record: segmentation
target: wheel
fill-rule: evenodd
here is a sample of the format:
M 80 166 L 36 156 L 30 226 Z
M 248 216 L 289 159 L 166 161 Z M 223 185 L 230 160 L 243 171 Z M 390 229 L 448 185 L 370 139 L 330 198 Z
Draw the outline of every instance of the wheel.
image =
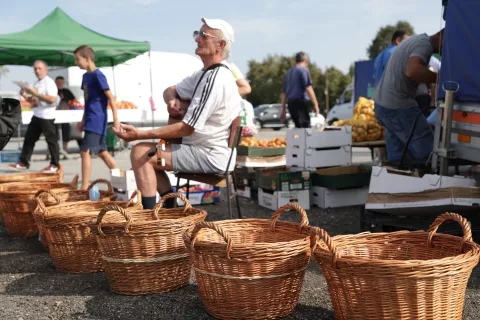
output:
M 274 127 L 276 128 L 272 128 L 276 131 L 278 131 L 282 129 L 283 128 L 278 127 Z

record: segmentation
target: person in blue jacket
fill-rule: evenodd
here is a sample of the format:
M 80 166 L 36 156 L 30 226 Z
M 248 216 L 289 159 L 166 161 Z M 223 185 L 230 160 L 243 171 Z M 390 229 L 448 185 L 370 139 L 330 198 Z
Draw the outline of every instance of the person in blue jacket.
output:
M 410 36 L 403 30 L 397 30 L 392 34 L 391 44 L 378 55 L 375 60 L 374 64 L 374 68 L 375 88 L 379 84 L 390 56 L 394 50 L 401 42 Z

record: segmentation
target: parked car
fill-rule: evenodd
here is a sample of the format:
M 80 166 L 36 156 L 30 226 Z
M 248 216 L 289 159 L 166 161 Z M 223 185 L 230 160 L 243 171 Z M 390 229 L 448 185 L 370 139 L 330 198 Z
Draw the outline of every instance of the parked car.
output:
M 334 122 L 339 120 L 343 120 L 352 118 L 354 114 L 353 88 L 353 84 L 350 84 L 344 91 L 338 99 L 336 104 L 331 108 L 327 114 L 326 119 L 327 122 L 330 126 Z
M 295 126 L 292 120 L 290 115 L 287 110 L 286 118 L 286 122 L 284 123 L 280 121 L 281 111 L 282 109 L 281 104 L 266 104 L 258 106 L 254 110 L 254 122 L 257 130 L 264 128 L 272 128 L 275 130 L 279 130 L 285 127 L 292 128 Z

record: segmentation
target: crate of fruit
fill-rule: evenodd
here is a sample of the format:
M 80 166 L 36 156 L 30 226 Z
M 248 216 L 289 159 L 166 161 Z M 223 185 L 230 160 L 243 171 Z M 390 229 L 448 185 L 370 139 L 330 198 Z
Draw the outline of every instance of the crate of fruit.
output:
M 189 194 L 187 198 L 192 205 L 211 204 L 216 204 L 220 203 L 220 188 L 218 187 L 207 184 L 200 184 L 193 186 L 189 187 Z M 187 191 L 186 187 L 184 187 L 179 189 L 179 193 L 186 196 Z M 178 199 L 178 203 L 180 206 L 184 205 L 184 202 Z
M 266 156 L 275 156 L 284 155 L 286 152 L 286 142 L 285 138 L 278 137 L 270 140 L 258 140 L 254 137 L 246 137 L 242 139 L 242 140 L 237 150 L 237 155 L 246 156 L 255 156 L 259 157 Z

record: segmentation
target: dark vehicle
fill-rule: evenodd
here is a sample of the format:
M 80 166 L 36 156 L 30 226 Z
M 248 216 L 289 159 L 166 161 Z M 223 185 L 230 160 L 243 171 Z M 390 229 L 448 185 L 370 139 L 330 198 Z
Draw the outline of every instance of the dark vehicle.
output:
M 280 120 L 281 110 L 281 104 L 265 104 L 259 106 L 254 109 L 254 122 L 258 130 L 265 128 L 272 128 L 275 130 L 279 130 L 285 127 L 289 128 L 293 128 L 294 124 L 287 109 L 286 119 L 286 123 L 282 123 Z

